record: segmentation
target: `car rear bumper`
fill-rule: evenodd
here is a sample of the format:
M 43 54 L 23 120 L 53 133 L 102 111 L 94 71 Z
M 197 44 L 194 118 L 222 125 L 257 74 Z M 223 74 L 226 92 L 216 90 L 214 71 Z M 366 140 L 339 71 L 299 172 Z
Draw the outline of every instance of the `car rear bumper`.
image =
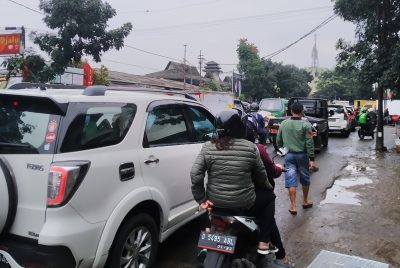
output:
M 16 262 L 20 267 L 33 268 L 45 268 L 49 267 L 66 268 L 76 267 L 76 262 L 71 252 L 67 247 L 61 246 L 46 246 L 38 244 L 37 240 L 25 238 L 13 235 L 9 235 L 0 239 L 0 253 L 10 264 Z M 0 267 L 6 266 L 4 262 L 1 262 Z

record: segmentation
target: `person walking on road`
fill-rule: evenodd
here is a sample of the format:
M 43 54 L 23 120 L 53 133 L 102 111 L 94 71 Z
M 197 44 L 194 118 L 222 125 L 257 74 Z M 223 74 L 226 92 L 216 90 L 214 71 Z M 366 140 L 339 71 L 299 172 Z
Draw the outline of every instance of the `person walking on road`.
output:
M 286 268 L 294 267 L 294 265 L 290 259 L 286 256 L 286 252 L 281 238 L 279 229 L 276 223 L 276 220 L 274 216 L 271 232 L 271 243 L 277 247 L 279 251 L 275 254 L 276 258 L 275 263 L 280 267 L 288 267 Z M 275 164 L 271 159 L 266 149 L 265 145 L 261 144 L 256 144 L 257 148 L 260 153 L 261 159 L 264 165 L 265 169 L 267 173 L 268 179 L 273 188 L 275 188 L 275 183 L 274 179 L 280 177 L 284 167 L 280 164 Z M 246 139 L 254 143 L 255 143 L 256 139 L 256 135 L 252 129 L 254 129 L 247 124 Z
M 287 170 L 285 174 L 285 186 L 288 190 L 290 202 L 289 212 L 293 215 L 297 215 L 296 194 L 296 190 L 298 186 L 298 175 L 302 186 L 303 196 L 303 209 L 307 209 L 312 207 L 313 203 L 308 199 L 310 183 L 310 169 L 314 170 L 314 146 L 313 137 L 311 136 L 312 128 L 311 124 L 308 121 L 302 120 L 303 110 L 303 104 L 296 102 L 291 106 L 292 117 L 283 121 L 279 129 L 277 137 L 277 143 L 278 147 L 285 147 L 289 150 L 285 157 L 285 166 Z

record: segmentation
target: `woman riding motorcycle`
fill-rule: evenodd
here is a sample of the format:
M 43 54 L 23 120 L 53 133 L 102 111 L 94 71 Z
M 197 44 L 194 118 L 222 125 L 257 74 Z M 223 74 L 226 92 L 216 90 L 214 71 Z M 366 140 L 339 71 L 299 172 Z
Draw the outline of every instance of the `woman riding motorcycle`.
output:
M 211 141 L 204 144 L 191 170 L 192 192 L 195 200 L 205 209 L 212 209 L 213 206 L 220 208 L 249 210 L 258 220 L 260 230 L 258 248 L 257 252 L 261 254 L 275 253 L 279 250 L 270 243 L 270 232 L 273 224 L 275 209 L 275 197 L 258 150 L 256 146 L 252 142 L 245 140 L 245 127 L 239 114 L 236 110 L 226 110 L 218 114 L 216 119 L 217 129 L 217 135 Z M 205 190 L 204 186 L 204 179 L 207 171 L 208 179 Z

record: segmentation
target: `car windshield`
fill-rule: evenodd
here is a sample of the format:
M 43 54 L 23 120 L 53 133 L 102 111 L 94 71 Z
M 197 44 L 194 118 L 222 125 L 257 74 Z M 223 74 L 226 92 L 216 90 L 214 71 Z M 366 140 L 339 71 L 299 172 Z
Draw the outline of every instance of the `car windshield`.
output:
M 261 101 L 260 106 L 260 110 L 271 111 L 278 111 L 282 110 L 282 101 L 279 99 L 265 99 Z
M 40 154 L 53 153 L 55 145 L 58 127 L 60 119 L 60 115 L 52 114 L 48 108 L 42 103 L 39 105 L 27 100 L 14 100 L 6 98 L 2 98 L 0 101 L 0 154 Z
M 344 112 L 344 107 L 342 106 L 328 106 L 328 110 L 331 111 L 332 111 L 336 114 L 343 114 Z

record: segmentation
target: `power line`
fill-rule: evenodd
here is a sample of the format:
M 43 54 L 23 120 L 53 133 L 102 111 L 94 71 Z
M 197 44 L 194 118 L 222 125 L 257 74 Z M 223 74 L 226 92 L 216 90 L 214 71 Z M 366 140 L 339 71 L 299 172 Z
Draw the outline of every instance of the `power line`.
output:
M 179 59 L 171 57 L 157 53 L 148 51 L 140 48 L 135 47 L 128 45 L 124 45 L 124 46 L 141 52 L 156 56 L 161 57 L 175 61 L 181 63 L 182 61 L 183 60 Z M 191 66 L 196 67 L 195 65 L 191 63 L 187 60 L 186 61 L 187 65 Z
M 29 7 L 23 4 L 17 2 L 13 0 L 6 0 L 20 6 L 24 8 L 39 14 L 44 15 L 43 13 L 39 11 Z
M 213 1 L 209 1 L 201 3 L 185 5 L 174 7 L 162 9 L 157 9 L 153 10 L 149 9 L 143 10 L 135 10 L 119 12 L 120 14 L 133 13 L 153 13 L 158 12 L 173 11 L 178 9 L 182 9 L 190 7 L 206 5 L 211 4 L 212 4 L 222 1 L 220 0 L 211 0 Z
M 138 51 L 152 55 L 161 57 L 176 61 L 180 62 L 182 60 L 174 58 L 160 54 L 148 51 L 135 47 L 128 45 L 124 45 L 124 46 Z
M 263 57 L 263 58 L 270 59 L 281 53 L 285 51 L 302 40 L 316 31 L 326 25 L 337 17 L 337 15 L 333 14 L 335 15 L 332 15 L 326 19 L 307 33 L 302 36 L 298 39 L 292 43 L 274 52 Z
M 243 23 L 243 19 L 244 20 L 264 19 L 270 17 L 284 17 L 281 15 L 285 15 L 293 13 L 310 12 L 314 12 L 319 10 L 328 9 L 332 9 L 332 6 L 322 6 L 322 7 L 303 9 L 285 11 L 272 13 L 268 13 L 259 15 L 247 16 L 232 18 L 208 21 L 199 22 L 184 24 L 166 26 L 150 28 L 135 29 L 135 33 L 145 33 L 161 31 L 172 29 L 177 29 L 185 27 L 191 27 L 192 31 L 195 27 L 207 27 L 214 26 L 222 24 L 234 22 L 238 22 Z M 287 19 L 287 16 L 284 18 Z
M 113 60 L 105 58 L 101 59 L 104 61 L 111 62 L 119 64 L 121 64 L 135 67 L 148 69 L 151 70 L 159 71 L 160 70 L 155 68 L 149 67 L 138 65 L 132 64 L 124 62 Z

